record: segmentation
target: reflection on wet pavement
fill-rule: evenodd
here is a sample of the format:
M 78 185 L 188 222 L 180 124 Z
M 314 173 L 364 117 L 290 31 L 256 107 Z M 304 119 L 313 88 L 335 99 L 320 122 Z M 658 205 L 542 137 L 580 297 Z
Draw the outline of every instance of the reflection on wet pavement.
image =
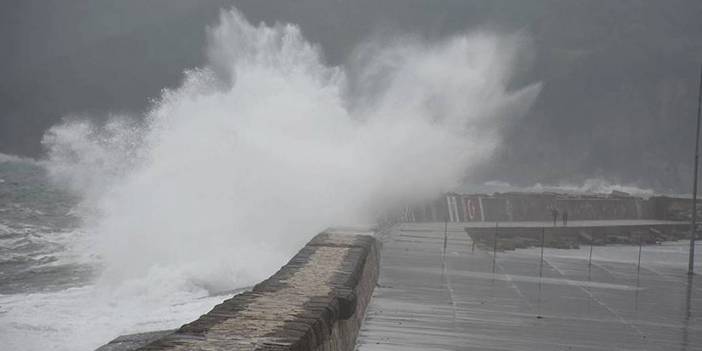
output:
M 617 350 L 702 350 L 702 326 L 699 322 L 702 277 L 687 276 L 687 247 L 685 242 L 668 242 L 661 245 L 639 246 L 594 246 L 571 250 L 545 248 L 541 259 L 541 248 L 499 252 L 493 258 L 492 251 L 475 248 L 460 223 L 449 223 L 444 236 L 444 224 L 413 223 L 400 225 L 384 236 L 380 279 L 358 340 L 359 350 Z M 638 269 L 639 252 L 641 264 Z

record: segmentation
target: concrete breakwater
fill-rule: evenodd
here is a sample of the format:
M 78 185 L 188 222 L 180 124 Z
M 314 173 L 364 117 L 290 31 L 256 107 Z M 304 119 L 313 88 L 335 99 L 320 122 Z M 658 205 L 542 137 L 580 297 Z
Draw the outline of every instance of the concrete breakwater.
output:
M 559 214 L 567 212 L 570 220 L 611 220 L 632 219 L 689 220 L 691 216 L 691 199 L 660 196 L 645 198 L 633 196 L 618 191 L 608 194 L 529 193 L 511 192 L 513 193 L 476 194 L 466 194 L 448 193 L 437 199 L 419 206 L 405 208 L 398 217 L 403 222 L 489 222 L 522 221 L 547 221 L 552 219 L 552 209 L 558 210 Z M 702 207 L 698 211 L 698 216 L 702 215 Z
M 327 351 L 352 350 L 374 288 L 378 280 L 379 250 L 378 243 L 373 236 L 359 234 L 351 230 L 338 230 L 320 233 L 297 253 L 290 261 L 271 277 L 258 284 L 250 291 L 239 294 L 223 302 L 196 320 L 172 332 L 157 334 L 155 340 L 148 340 L 138 345 L 130 338 L 120 337 L 98 350 L 106 350 L 304 350 Z M 132 347 L 120 347 L 120 343 L 128 344 Z
M 465 231 L 477 247 L 488 250 L 496 250 L 500 251 L 542 246 L 551 248 L 570 249 L 576 249 L 583 245 L 593 245 L 597 246 L 613 244 L 634 245 L 648 245 L 659 244 L 666 241 L 689 239 L 690 233 L 690 228 L 688 223 L 673 221 L 643 220 L 605 220 L 601 221 L 579 221 L 571 222 L 569 226 L 551 226 L 549 222 L 508 222 L 492 225 L 484 225 L 477 223 L 465 223 Z

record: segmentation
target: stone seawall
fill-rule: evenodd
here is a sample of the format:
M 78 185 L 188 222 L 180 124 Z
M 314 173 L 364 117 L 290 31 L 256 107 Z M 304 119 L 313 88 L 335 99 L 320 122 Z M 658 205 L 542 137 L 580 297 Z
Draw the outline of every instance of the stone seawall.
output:
M 379 249 L 377 240 L 369 235 L 359 235 L 349 231 L 323 232 L 314 238 L 274 275 L 255 286 L 252 290 L 235 296 L 214 307 L 210 312 L 172 332 L 136 349 L 141 350 L 306 350 L 324 351 L 353 350 L 358 332 L 378 277 Z

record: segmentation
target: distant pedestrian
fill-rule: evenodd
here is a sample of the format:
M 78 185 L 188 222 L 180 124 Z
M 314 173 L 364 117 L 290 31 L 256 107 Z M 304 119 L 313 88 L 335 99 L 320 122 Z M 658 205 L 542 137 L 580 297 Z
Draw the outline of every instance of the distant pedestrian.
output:
M 568 213 L 567 210 L 563 210 L 562 215 L 563 226 L 567 226 L 568 217 Z
M 559 212 L 556 208 L 552 208 L 551 211 L 553 218 L 553 225 L 556 226 L 558 217 L 559 217 Z

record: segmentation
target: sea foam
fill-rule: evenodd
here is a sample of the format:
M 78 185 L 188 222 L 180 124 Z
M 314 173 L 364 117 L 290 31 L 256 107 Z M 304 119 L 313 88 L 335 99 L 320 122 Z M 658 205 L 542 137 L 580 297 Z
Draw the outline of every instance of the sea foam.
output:
M 20 319 L 25 333 L 63 349 L 74 349 L 72 336 L 90 334 L 104 336 L 178 325 L 193 317 L 192 300 L 210 293 L 250 286 L 273 272 L 312 236 L 327 226 L 374 222 L 377 216 L 396 207 L 427 199 L 461 184 L 470 168 L 487 159 L 500 140 L 501 126 L 525 112 L 538 94 L 539 83 L 514 90 L 507 89 L 520 42 L 519 37 L 503 37 L 489 33 L 460 34 L 435 42 L 404 38 L 377 45 L 363 45 L 347 66 L 329 66 L 318 46 L 307 41 L 293 24 L 252 25 L 236 10 L 223 11 L 218 23 L 208 30 L 207 65 L 187 72 L 180 88 L 165 91 L 143 118 L 116 116 L 104 125 L 73 119 L 48 130 L 43 141 L 49 153 L 44 163 L 53 179 L 81 196 L 80 215 L 92 244 L 86 246 L 99 257 L 105 270 L 95 285 L 76 292 L 27 299 L 31 305 L 12 305 L 11 317 Z M 32 325 L 46 326 L 46 321 L 55 321 L 56 329 L 30 329 Z M 35 317 L 31 308 L 44 307 Z M 150 324 L 155 318 L 171 322 Z

